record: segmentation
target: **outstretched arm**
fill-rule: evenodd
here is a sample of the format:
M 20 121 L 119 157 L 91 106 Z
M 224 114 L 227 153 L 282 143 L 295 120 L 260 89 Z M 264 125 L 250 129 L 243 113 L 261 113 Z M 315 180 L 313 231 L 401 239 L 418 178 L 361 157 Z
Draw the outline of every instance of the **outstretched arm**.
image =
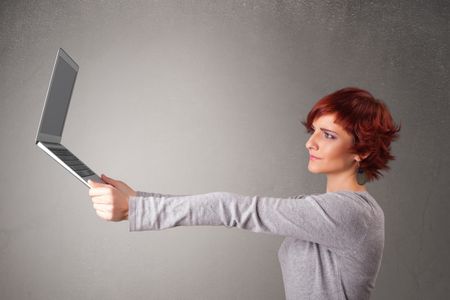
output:
M 357 199 L 353 199 L 339 192 L 309 195 L 302 195 L 296 198 L 284 198 L 256 196 L 247 196 L 226 192 L 213 192 L 204 194 L 184 196 L 166 196 L 154 193 L 149 196 L 133 196 L 129 198 L 129 214 L 128 218 L 130 231 L 159 230 L 180 226 L 189 226 L 204 225 L 234 227 L 257 232 L 287 236 L 318 243 L 331 248 L 344 248 L 355 245 L 363 239 L 367 231 L 365 219 L 367 212 L 367 207 L 359 203 Z
M 94 183 L 89 192 L 98 215 L 105 220 L 114 221 L 129 220 L 130 231 L 159 230 L 180 226 L 210 225 L 215 226 L 235 227 L 256 232 L 286 236 L 318 243 L 330 248 L 343 249 L 355 246 L 364 239 L 368 228 L 367 221 L 370 216 L 371 210 L 363 200 L 357 196 L 340 192 L 331 192 L 322 194 L 302 195 L 298 197 L 283 198 L 258 196 L 247 196 L 226 192 L 217 192 L 195 195 L 171 195 L 155 193 L 137 192 L 123 182 L 102 176 L 103 180 L 109 184 Z

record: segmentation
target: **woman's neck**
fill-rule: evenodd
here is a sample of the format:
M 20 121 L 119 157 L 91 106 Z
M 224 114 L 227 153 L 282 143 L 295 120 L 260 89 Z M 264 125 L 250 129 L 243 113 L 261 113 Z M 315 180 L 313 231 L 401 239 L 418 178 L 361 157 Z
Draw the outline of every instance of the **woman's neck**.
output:
M 353 175 L 347 176 L 338 176 L 340 177 L 328 175 L 327 178 L 327 183 L 326 192 L 348 191 L 361 192 L 367 192 L 366 186 L 364 185 L 359 185 L 356 180 L 356 176 L 352 174 Z

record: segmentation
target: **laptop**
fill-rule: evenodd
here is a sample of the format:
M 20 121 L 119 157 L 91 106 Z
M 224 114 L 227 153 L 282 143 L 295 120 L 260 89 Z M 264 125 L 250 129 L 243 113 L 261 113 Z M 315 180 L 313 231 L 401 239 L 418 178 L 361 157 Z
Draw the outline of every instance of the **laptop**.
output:
M 79 67 L 77 63 L 62 49 L 60 48 L 57 53 L 48 89 L 44 106 L 42 112 L 35 143 L 41 149 L 69 172 L 88 187 L 91 188 L 87 181 L 90 179 L 94 181 L 104 183 L 99 176 L 88 167 L 61 143 L 63 130 L 69 106 Z

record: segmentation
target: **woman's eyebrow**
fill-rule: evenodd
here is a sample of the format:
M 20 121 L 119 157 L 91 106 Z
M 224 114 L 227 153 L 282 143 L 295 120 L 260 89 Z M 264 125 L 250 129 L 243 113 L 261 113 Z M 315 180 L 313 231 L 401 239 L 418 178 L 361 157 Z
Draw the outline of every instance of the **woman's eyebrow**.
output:
M 338 135 L 338 133 L 334 131 L 324 128 L 319 128 L 323 131 L 326 131 L 336 133 L 334 134 Z M 314 127 L 313 124 L 312 127 Z

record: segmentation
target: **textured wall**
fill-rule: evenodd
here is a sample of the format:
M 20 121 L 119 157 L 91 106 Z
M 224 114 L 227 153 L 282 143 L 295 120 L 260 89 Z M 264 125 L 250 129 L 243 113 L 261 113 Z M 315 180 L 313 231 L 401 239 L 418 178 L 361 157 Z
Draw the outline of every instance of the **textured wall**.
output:
M 33 144 L 56 51 L 61 46 L 79 63 L 80 68 L 66 124 L 62 142 L 94 170 L 124 181 L 138 190 L 177 194 L 227 191 L 249 195 L 286 196 L 325 191 L 325 176 L 308 174 L 307 135 L 300 122 L 319 98 L 343 86 L 356 86 L 367 89 L 387 103 L 396 121 L 402 124 L 401 138 L 392 147 L 396 159 L 381 181 L 369 184 L 368 189 L 384 209 L 386 218 L 386 242 L 383 261 L 373 299 L 444 299 L 450 292 L 449 234 L 450 190 L 448 183 L 449 115 L 449 3 L 444 1 L 404 1 L 14 1 L 1 1 L 0 9 L 0 292 L 3 299 L 284 299 L 284 290 L 276 253 L 283 237 L 217 227 L 179 227 L 164 231 L 128 233 L 128 222 L 111 223 L 100 220 L 95 214 L 86 188 Z

